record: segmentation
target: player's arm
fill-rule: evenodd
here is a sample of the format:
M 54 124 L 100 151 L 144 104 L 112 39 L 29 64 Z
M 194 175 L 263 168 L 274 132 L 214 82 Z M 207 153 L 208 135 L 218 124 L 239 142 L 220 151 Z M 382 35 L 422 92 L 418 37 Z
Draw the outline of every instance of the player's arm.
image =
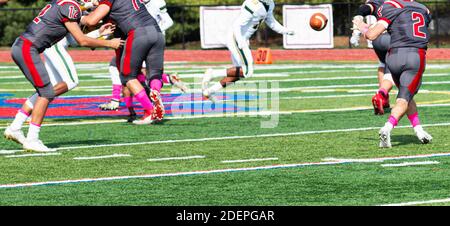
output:
M 97 25 L 103 18 L 107 16 L 110 10 L 110 6 L 109 1 L 101 1 L 99 6 L 92 12 L 88 15 L 84 16 L 81 17 L 81 23 L 82 25 L 93 26 Z
M 103 40 L 95 39 L 85 36 L 81 30 L 77 22 L 73 21 L 68 21 L 64 23 L 68 31 L 69 31 L 80 46 L 89 47 L 107 47 L 111 48 L 116 49 L 120 48 L 123 45 L 124 41 L 118 38 L 110 40 Z
M 272 11 L 270 11 L 268 16 L 267 16 L 265 21 L 268 26 L 274 31 L 280 34 L 283 34 L 294 35 L 294 31 L 292 31 L 281 25 L 275 18 Z
M 362 32 L 365 36 L 367 40 L 368 39 L 372 41 L 379 37 L 387 29 L 386 25 L 383 24 L 379 22 L 378 21 L 375 25 L 375 26 L 369 28 L 366 32 L 362 31 Z
M 93 31 L 86 34 L 86 36 L 92 38 L 96 39 L 100 38 L 104 36 L 108 36 L 113 34 L 115 29 L 115 25 L 111 23 L 108 23 L 103 25 L 98 29 Z
M 378 12 L 379 20 L 374 26 L 370 27 L 361 20 L 354 19 L 353 22 L 354 24 L 358 29 L 366 38 L 370 40 L 374 40 L 378 37 L 385 31 L 386 31 L 398 15 L 397 8 L 389 4 L 383 4 L 380 11 Z

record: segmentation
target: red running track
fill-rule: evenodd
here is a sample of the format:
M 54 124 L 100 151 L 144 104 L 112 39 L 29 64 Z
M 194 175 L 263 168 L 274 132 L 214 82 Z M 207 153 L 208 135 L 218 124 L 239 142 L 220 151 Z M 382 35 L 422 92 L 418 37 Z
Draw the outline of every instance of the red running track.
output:
M 273 50 L 272 53 L 274 61 L 376 61 L 377 58 L 373 50 L 369 49 L 330 49 L 326 50 Z M 226 62 L 230 61 L 229 51 L 225 50 L 167 50 L 165 56 L 166 61 L 206 62 Z M 98 50 L 94 51 L 88 50 L 70 50 L 69 52 L 75 62 L 108 62 L 114 54 L 114 51 L 110 50 Z M 427 60 L 450 60 L 450 49 L 444 49 L 429 49 L 427 53 Z M 8 63 L 13 62 L 10 55 L 10 52 L 4 50 L 0 52 L 0 63 Z

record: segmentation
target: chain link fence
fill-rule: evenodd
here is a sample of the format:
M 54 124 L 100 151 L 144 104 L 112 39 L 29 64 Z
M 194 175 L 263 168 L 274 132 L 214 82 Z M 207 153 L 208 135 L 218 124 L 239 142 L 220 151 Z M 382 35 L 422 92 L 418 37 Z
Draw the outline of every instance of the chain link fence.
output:
M 172 5 L 168 4 L 168 11 L 176 24 L 168 30 L 166 35 L 167 41 L 167 47 L 171 49 L 200 49 L 200 34 L 199 11 L 200 5 Z M 10 46 L 16 37 L 25 30 L 26 25 L 40 12 L 40 8 L 18 8 L 14 9 L 8 8 L 0 8 L 0 46 Z M 427 1 L 423 3 L 432 11 L 433 19 L 430 28 L 432 36 L 430 46 L 439 48 L 450 47 L 450 2 L 434 1 Z M 333 7 L 335 48 L 352 48 L 349 44 L 349 38 L 351 34 L 352 19 L 361 3 L 359 2 L 347 1 L 349 2 L 332 2 Z M 274 48 L 282 48 L 282 36 L 275 33 L 263 25 L 251 41 L 254 47 L 264 46 Z M 275 1 L 278 3 L 275 10 L 275 17 L 282 22 L 282 6 L 285 4 L 295 5 L 295 3 L 279 3 L 285 1 Z M 207 5 L 211 7 L 216 5 Z M 361 48 L 365 47 L 362 44 Z

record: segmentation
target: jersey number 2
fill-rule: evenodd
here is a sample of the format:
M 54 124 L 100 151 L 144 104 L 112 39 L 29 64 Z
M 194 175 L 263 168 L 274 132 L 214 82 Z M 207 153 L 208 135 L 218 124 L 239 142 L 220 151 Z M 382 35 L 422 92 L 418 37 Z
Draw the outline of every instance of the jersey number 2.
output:
M 424 17 L 421 13 L 413 12 L 412 13 L 412 20 L 416 22 L 413 25 L 413 34 L 415 37 L 424 38 L 425 40 L 427 34 L 419 30 L 425 26 L 425 21 Z
M 41 21 L 40 17 L 44 16 L 52 6 L 53 5 L 49 4 L 44 7 L 36 18 L 35 17 L 33 21 L 36 25 L 37 24 Z

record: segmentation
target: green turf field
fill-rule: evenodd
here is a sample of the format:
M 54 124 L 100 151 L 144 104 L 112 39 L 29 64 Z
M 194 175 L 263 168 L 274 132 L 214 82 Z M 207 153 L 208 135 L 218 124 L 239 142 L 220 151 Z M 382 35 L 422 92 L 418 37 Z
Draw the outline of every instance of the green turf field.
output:
M 34 156 L 21 152 L 21 146 L 0 138 L 0 205 L 381 205 L 394 204 L 417 205 L 450 205 L 450 183 L 447 178 L 450 172 L 450 63 L 429 63 L 422 88 L 416 99 L 419 105 L 421 121 L 434 138 L 431 144 L 421 145 L 405 118 L 392 135 L 393 149 L 378 149 L 378 129 L 384 125 L 388 116 L 374 116 L 370 99 L 377 89 L 376 64 L 340 63 L 315 64 L 309 63 L 256 66 L 255 76 L 234 87 L 227 89 L 228 93 L 254 89 L 251 93 L 259 96 L 259 101 L 268 101 L 267 107 L 263 107 L 257 112 L 221 115 L 193 115 L 189 117 L 168 117 L 164 124 L 148 126 L 134 126 L 126 124 L 123 117 L 74 118 L 70 119 L 48 119 L 41 133 L 41 138 L 50 147 L 59 149 L 55 155 Z M 106 63 L 93 64 L 79 64 L 80 86 L 66 95 L 72 96 L 93 95 L 111 95 L 111 86 Z M 10 64 L 0 65 L 0 94 L 14 94 L 8 98 L 26 97 L 32 93 L 32 88 L 17 68 Z M 199 91 L 199 77 L 209 67 L 221 67 L 222 65 L 171 63 L 165 69 L 169 72 L 178 72 L 194 93 Z M 261 123 L 274 119 L 277 123 L 271 128 L 262 128 Z M 11 119 L 0 120 L 0 128 L 2 132 Z M 240 100 L 234 102 L 241 105 L 255 104 Z M 174 91 L 167 86 L 162 91 L 166 93 Z M 265 117 L 278 108 L 278 114 Z M 412 164 L 411 166 L 391 165 L 402 163 Z M 390 96 L 395 97 L 396 89 Z

